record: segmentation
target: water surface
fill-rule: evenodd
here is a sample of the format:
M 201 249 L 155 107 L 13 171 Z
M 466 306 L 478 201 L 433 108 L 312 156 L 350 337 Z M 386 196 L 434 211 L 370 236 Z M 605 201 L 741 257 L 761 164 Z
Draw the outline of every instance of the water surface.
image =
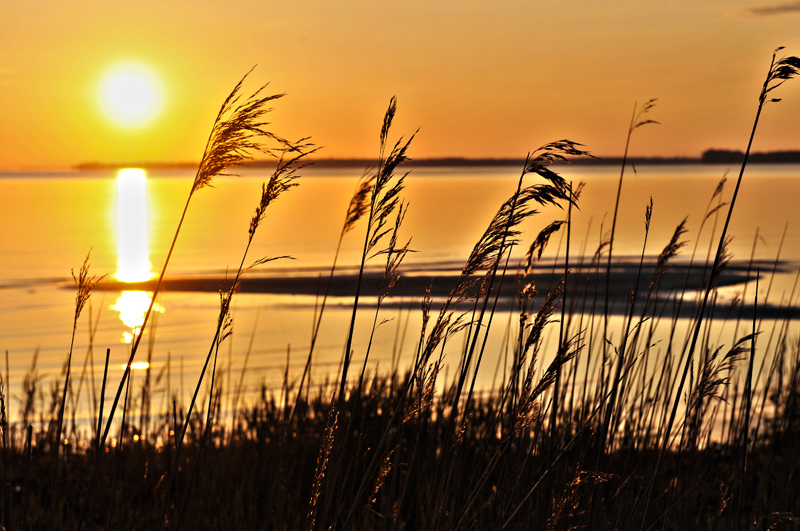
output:
M 48 386 L 57 377 L 68 352 L 75 301 L 69 269 L 77 270 L 91 248 L 91 273 L 113 277 L 117 269 L 119 228 L 117 175 L 111 171 L 62 174 L 9 174 L 0 176 L 0 217 L 3 258 L 0 262 L 0 349 L 9 352 L 13 412 L 17 408 L 21 382 L 37 350 L 40 385 Z M 506 167 L 417 168 L 408 176 L 404 197 L 410 207 L 401 234 L 416 252 L 406 258 L 408 274 L 429 278 L 439 270 L 457 272 L 499 206 L 515 190 L 519 171 Z M 710 216 L 698 237 L 705 213 L 720 202 L 711 196 L 728 168 L 714 165 L 649 166 L 625 173 L 616 230 L 615 257 L 634 261 L 643 250 L 645 209 L 652 196 L 654 207 L 645 255 L 656 257 L 685 217 L 688 231 L 680 259 L 685 263 L 697 244 L 698 260 L 716 243 L 724 217 Z M 248 262 L 263 256 L 292 256 L 250 272 L 257 277 L 320 276 L 330 267 L 347 205 L 361 170 L 311 168 L 271 207 L 256 236 Z M 288 357 L 290 380 L 297 380 L 307 355 L 316 296 L 314 290 L 303 294 L 241 293 L 234 302 L 234 336 L 223 345 L 220 366 L 227 381 L 237 382 L 252 338 L 245 379 L 246 389 L 281 386 Z M 772 304 L 788 299 L 800 259 L 800 214 L 795 202 L 800 193 L 800 165 L 766 165 L 750 167 L 739 194 L 729 233 L 735 236 L 729 247 L 736 261 L 748 262 L 758 233 L 754 257 L 764 265 L 775 261 L 782 237 L 781 265 L 770 292 Z M 247 229 L 267 172 L 250 170 L 241 177 L 220 178 L 193 198 L 166 277 L 221 278 L 238 267 L 247 238 Z M 167 291 L 157 301 L 162 309 L 137 359 L 150 359 L 154 376 L 168 364 L 173 393 L 185 396 L 195 381 L 215 331 L 219 298 L 217 292 Z M 121 320 L 120 290 L 95 291 L 78 325 L 73 370 L 100 378 L 104 350 L 111 347 L 112 381 L 118 379 L 129 347 L 124 342 L 132 327 Z M 619 169 L 604 166 L 561 167 L 567 180 L 586 183 L 572 226 L 571 262 L 588 261 L 611 226 Z M 148 174 L 146 187 L 148 256 L 155 272 L 161 268 L 191 184 L 192 173 L 163 171 Z M 388 369 L 396 357 L 408 361 L 415 350 L 420 321 L 419 300 L 423 293 L 407 293 L 393 299 L 379 320 L 391 319 L 378 328 L 371 356 L 372 368 Z M 315 382 L 334 377 L 342 355 L 352 297 L 334 296 L 321 328 L 314 371 Z M 505 304 L 495 326 L 480 385 L 489 386 L 505 351 L 499 346 L 509 322 L 516 322 Z M 352 274 L 359 260 L 365 228 L 362 224 L 344 238 L 339 270 Z M 541 228 L 567 213 L 551 207 L 526 221 L 519 249 L 527 247 Z M 357 322 L 354 347 L 356 362 L 363 354 L 374 314 L 367 306 Z M 565 252 L 558 234 L 545 254 L 545 265 Z M 759 298 L 766 298 L 770 274 L 763 273 Z M 730 201 L 734 183 L 729 179 L 721 201 Z M 724 292 L 729 298 L 743 291 L 741 283 Z M 89 354 L 90 322 L 93 328 L 93 352 Z

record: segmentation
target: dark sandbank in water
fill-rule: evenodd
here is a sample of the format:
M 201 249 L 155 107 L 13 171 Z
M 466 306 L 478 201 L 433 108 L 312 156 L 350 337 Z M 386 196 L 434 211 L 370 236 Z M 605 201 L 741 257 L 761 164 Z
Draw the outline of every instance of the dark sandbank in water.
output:
M 681 317 L 693 317 L 697 310 L 696 293 L 704 288 L 709 268 L 677 263 L 654 285 L 655 260 L 645 261 L 640 272 L 638 260 L 616 262 L 612 268 L 610 280 L 610 305 L 612 314 L 622 314 L 639 277 L 639 285 L 634 315 L 640 314 L 650 291 L 649 307 L 655 303 L 658 312 L 666 312 L 668 318 L 678 311 Z M 434 303 L 447 297 L 458 281 L 460 271 L 447 263 L 405 268 L 384 303 L 385 307 L 407 306 L 412 302 L 420 302 L 429 286 Z M 284 270 L 265 276 L 246 275 L 241 281 L 239 293 L 309 296 L 315 297 L 324 295 L 330 272 L 307 270 L 295 273 Z M 567 285 L 571 303 L 585 307 L 569 307 L 570 312 L 590 313 L 596 295 L 595 312 L 603 313 L 606 279 L 605 266 L 598 268 L 584 265 L 571 267 Z M 198 277 L 165 278 L 162 288 L 169 292 L 216 292 L 229 289 L 231 280 L 221 274 Z M 744 262 L 730 264 L 719 277 L 718 286 L 741 291 L 746 283 L 755 281 L 755 268 L 760 266 L 762 281 L 775 264 L 759 263 L 751 266 Z M 534 282 L 538 294 L 532 304 L 542 304 L 545 295 L 554 289 L 563 277 L 563 264 L 537 264 L 523 282 Z M 336 273 L 331 283 L 329 295 L 336 298 L 348 298 L 354 295 L 357 283 L 357 272 Z M 374 303 L 380 288 L 384 270 L 372 269 L 365 272 L 361 295 L 366 306 Z M 495 286 L 502 282 L 500 293 L 501 308 L 508 308 L 521 288 L 514 274 L 507 274 L 504 278 L 496 280 Z M 95 289 L 113 291 L 133 290 L 154 291 L 157 280 L 136 283 L 109 281 L 101 282 Z M 800 318 L 800 308 L 759 304 L 765 318 Z M 731 300 L 727 297 L 716 305 L 713 317 L 724 318 L 731 312 Z M 683 290 L 685 284 L 687 296 L 678 310 L 675 293 Z M 789 264 L 779 264 L 778 271 L 786 274 Z M 745 301 L 744 309 L 752 306 L 752 301 Z M 733 317 L 740 312 L 737 305 Z

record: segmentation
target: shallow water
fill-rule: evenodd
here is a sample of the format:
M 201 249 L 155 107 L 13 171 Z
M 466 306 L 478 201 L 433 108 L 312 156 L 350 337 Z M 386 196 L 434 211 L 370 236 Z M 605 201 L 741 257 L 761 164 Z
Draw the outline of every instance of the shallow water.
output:
M 75 303 L 69 269 L 78 269 L 91 248 L 91 273 L 113 277 L 117 269 L 117 183 L 112 172 L 79 172 L 60 175 L 0 175 L 0 212 L 2 260 L 0 266 L 0 350 L 8 350 L 13 412 L 18 410 L 22 379 L 38 349 L 37 367 L 44 390 L 57 376 L 68 352 Z M 412 238 L 413 253 L 405 261 L 418 275 L 427 276 L 433 268 L 459 268 L 500 204 L 514 192 L 519 174 L 513 168 L 482 167 L 478 168 L 416 168 L 408 177 L 404 196 L 410 206 L 400 238 Z M 314 277 L 330 267 L 346 207 L 361 171 L 311 169 L 271 207 L 255 238 L 248 262 L 262 256 L 294 256 L 250 272 L 258 277 L 303 273 Z M 698 231 L 712 194 L 726 170 L 723 166 L 646 166 L 626 173 L 616 231 L 615 257 L 637 257 L 643 248 L 645 208 L 651 196 L 655 205 L 645 254 L 657 256 L 686 215 L 688 232 L 680 260 L 687 260 L 696 243 L 699 258 L 710 251 L 712 226 L 717 223 L 717 237 L 723 218 L 710 217 L 698 239 Z M 241 373 L 252 335 L 252 347 L 243 381 L 249 390 L 281 386 L 288 354 L 290 381 L 299 379 L 310 341 L 315 296 L 242 293 L 234 301 L 234 335 L 222 346 L 220 363 L 225 390 L 232 390 Z M 789 298 L 800 258 L 800 213 L 795 202 L 800 193 L 800 165 L 751 166 L 740 191 L 729 233 L 735 236 L 730 247 L 735 260 L 748 261 L 758 231 L 754 258 L 772 264 L 786 229 L 781 259 L 785 261 L 770 290 L 772 304 Z M 267 173 L 250 170 L 243 177 L 218 179 L 214 189 L 203 189 L 193 197 L 167 276 L 222 276 L 238 266 L 246 241 L 248 224 Z M 173 393 L 186 396 L 194 385 L 215 330 L 219 299 L 218 293 L 166 292 L 157 301 L 164 310 L 143 342 L 152 346 L 150 359 L 154 376 L 171 360 L 156 389 L 163 389 L 168 376 Z M 571 261 L 594 254 L 602 233 L 610 230 L 619 169 L 605 166 L 561 167 L 566 179 L 587 184 L 573 215 Z M 90 321 L 96 329 L 87 377 L 93 371 L 95 384 L 102 373 L 102 355 L 111 348 L 111 381 L 119 380 L 129 347 L 122 341 L 131 328 L 120 320 L 119 291 L 95 291 L 78 324 L 73 369 L 82 373 L 87 354 Z M 157 271 L 164 260 L 191 183 L 190 173 L 154 172 L 146 181 L 149 260 Z M 377 320 L 393 319 L 378 328 L 370 360 L 373 368 L 388 369 L 397 353 L 407 362 L 414 351 L 420 327 L 419 294 L 395 301 Z M 335 378 L 344 345 L 352 299 L 336 296 L 326 312 L 316 350 L 313 381 Z M 478 386 L 489 387 L 504 351 L 500 346 L 508 322 L 517 322 L 505 306 L 494 325 Z M 339 263 L 344 271 L 357 265 L 365 228 L 362 224 L 345 237 Z M 567 213 L 550 207 L 525 223 L 520 247 L 527 247 L 543 226 Z M 360 366 L 374 315 L 367 308 L 360 312 L 355 334 L 355 366 Z M 545 254 L 545 262 L 554 258 L 561 245 L 557 234 Z M 766 298 L 770 276 L 762 272 L 759 299 Z M 729 202 L 734 182 L 728 182 L 722 198 Z M 742 290 L 742 285 L 726 288 L 729 297 Z M 145 360 L 149 350 L 141 348 L 136 360 Z M 457 352 L 462 340 L 455 338 L 449 344 Z M 167 398 L 162 390 L 153 405 Z

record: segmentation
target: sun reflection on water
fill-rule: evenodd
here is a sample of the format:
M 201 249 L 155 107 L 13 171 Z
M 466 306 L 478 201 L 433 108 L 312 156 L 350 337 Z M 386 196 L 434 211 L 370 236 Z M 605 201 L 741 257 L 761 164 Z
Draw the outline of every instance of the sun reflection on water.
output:
M 134 370 L 141 370 L 148 369 L 151 365 L 147 362 L 134 362 L 130 367 Z M 123 370 L 127 368 L 127 364 L 120 365 Z
M 115 277 L 124 282 L 140 282 L 150 280 L 154 276 L 149 258 L 147 241 L 146 174 L 144 170 L 135 168 L 126 168 L 119 171 L 117 175 L 118 198 L 117 202 L 118 220 L 118 267 Z M 111 309 L 120 312 L 120 319 L 130 330 L 123 333 L 121 342 L 130 344 L 141 331 L 146 313 L 151 303 L 151 295 L 144 291 L 123 291 Z M 163 314 L 164 308 L 157 304 L 153 304 L 153 311 Z
M 130 344 L 136 335 L 140 333 L 144 321 L 144 317 L 151 302 L 151 298 L 150 294 L 144 291 L 123 291 L 117 301 L 110 308 L 119 312 L 121 321 L 132 330 L 123 333 L 122 342 Z M 164 308 L 157 304 L 153 304 L 153 312 L 164 313 Z
M 152 266 L 149 260 L 147 241 L 146 175 L 145 170 L 133 168 L 119 170 L 117 177 L 118 197 L 118 268 L 116 274 L 116 278 L 124 282 L 139 282 L 149 280 L 154 276 L 151 270 Z

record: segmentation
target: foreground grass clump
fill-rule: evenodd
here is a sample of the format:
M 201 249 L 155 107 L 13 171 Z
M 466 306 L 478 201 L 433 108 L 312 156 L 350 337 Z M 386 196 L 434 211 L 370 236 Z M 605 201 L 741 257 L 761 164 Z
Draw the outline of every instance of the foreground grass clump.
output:
M 420 415 L 396 425 L 392 418 L 395 410 L 409 410 L 401 375 L 370 378 L 360 399 L 345 401 L 353 434 L 351 442 L 338 456 L 343 472 L 333 516 L 341 522 L 355 506 L 350 525 L 357 529 L 429 528 L 475 527 L 484 530 L 506 522 L 511 529 L 588 527 L 592 529 L 613 529 L 641 525 L 644 491 L 653 491 L 646 528 L 654 524 L 679 529 L 731 529 L 741 512 L 741 523 L 753 516 L 770 525 L 783 516 L 767 516 L 775 512 L 799 514 L 800 464 L 800 407 L 784 412 L 764 428 L 760 437 L 750 447 L 747 470 L 741 475 L 741 445 L 734 441 L 666 454 L 655 478 L 650 475 L 658 456 L 658 450 L 635 436 L 609 451 L 597 469 L 596 431 L 585 429 L 578 433 L 580 410 L 562 414 L 554 441 L 541 418 L 509 440 L 497 436 L 497 412 L 503 410 L 501 395 L 489 394 L 474 397 L 470 419 L 455 446 L 442 444 L 448 440 L 448 401 L 456 390 L 454 385 Z M 161 430 L 134 442 L 139 426 L 130 428 L 122 441 L 101 451 L 92 510 L 85 515 L 87 528 L 120 529 L 158 528 L 159 500 L 167 495 L 169 507 L 162 527 L 174 530 L 183 512 L 181 527 L 192 529 L 308 529 L 309 504 L 331 407 L 328 392 L 299 400 L 293 417 L 270 396 L 242 411 L 237 426 L 205 425 L 198 415 L 191 425 L 171 493 L 166 493 L 164 475 L 170 472 L 175 446 L 168 430 L 174 425 L 171 415 L 153 421 Z M 55 514 L 49 512 L 52 447 L 42 433 L 29 457 L 24 447 L 8 448 L 5 461 L 9 471 L 10 503 L 18 517 L 24 509 L 27 529 L 77 529 L 95 459 L 93 451 L 65 452 Z M 451 454 L 454 476 L 441 507 L 434 506 L 439 480 L 435 473 L 444 454 Z M 376 473 L 370 474 L 371 449 L 378 448 L 388 428 L 395 443 Z M 370 487 L 362 499 L 356 495 L 365 476 Z M 741 487 L 749 493 L 739 507 L 736 496 Z M 327 494 L 323 489 L 317 502 L 321 510 Z M 349 388 L 349 397 L 356 396 L 356 387 Z M 550 446 L 559 450 L 548 456 Z M 795 355 L 795 374 L 800 369 Z
M 398 173 L 414 137 L 389 143 L 396 102 L 392 99 L 380 130 L 378 168 L 360 180 L 344 219 L 342 237 L 365 220 L 364 246 L 344 352 L 337 379 L 313 387 L 308 378 L 327 295 L 316 313 L 305 370 L 295 385 L 287 374 L 279 391 L 263 389 L 260 396 L 240 396 L 241 389 L 224 389 L 217 367 L 219 347 L 231 331 L 231 302 L 247 269 L 272 259 L 260 258 L 247 267 L 249 245 L 270 204 L 292 188 L 311 146 L 304 140 L 292 143 L 266 131 L 264 104 L 278 97 L 256 94 L 239 104 L 240 82 L 222 107 L 187 201 L 230 166 L 245 161 L 260 135 L 276 142 L 277 168 L 262 188 L 239 267 L 228 289 L 221 292 L 218 320 L 191 400 L 184 404 L 173 398 L 163 411 L 153 413 L 151 398 L 157 391 L 174 398 L 174 390 L 149 378 L 135 388 L 128 369 L 106 405 L 107 371 L 91 426 L 75 422 L 80 400 L 69 358 L 48 402 L 38 392 L 35 371 L 25 377 L 22 419 L 9 422 L 1 393 L 3 524 L 6 529 L 575 529 L 773 529 L 797 526 L 800 502 L 800 342 L 789 337 L 789 312 L 777 320 L 769 341 L 758 352 L 759 302 L 740 306 L 732 344 L 715 345 L 719 287 L 728 265 L 726 220 L 713 255 L 697 256 L 697 246 L 681 268 L 685 280 L 676 282 L 672 266 L 686 241 L 682 222 L 656 258 L 646 254 L 653 204 L 646 206 L 643 246 L 630 287 L 612 295 L 614 229 L 590 260 L 570 258 L 571 213 L 580 206 L 581 186 L 566 181 L 553 169 L 570 157 L 589 156 L 580 144 L 564 139 L 547 144 L 527 157 L 517 185 L 492 218 L 437 312 L 430 292 L 421 295 L 422 327 L 410 365 L 384 373 L 369 373 L 367 362 L 383 304 L 397 281 L 404 257 L 414 249 L 398 237 L 407 208 L 402 198 L 404 177 Z M 475 387 L 497 312 L 516 314 L 516 327 L 508 325 L 508 356 L 501 381 L 486 392 Z M 557 260 L 559 278 L 538 295 L 535 264 L 556 232 L 565 237 L 565 255 Z M 560 209 L 566 218 L 541 229 L 517 268 L 512 263 L 512 250 L 523 243 L 520 225 L 543 209 Z M 758 116 L 776 87 L 800 72 L 800 58 L 773 58 L 759 99 Z M 359 305 L 367 262 L 384 262 L 376 305 Z M 75 322 L 94 285 L 86 263 L 78 276 Z M 724 210 L 722 182 L 709 203 L 706 221 Z M 356 330 L 356 313 L 374 311 L 371 331 Z M 612 298 L 621 305 L 622 329 L 611 334 Z M 628 133 L 649 122 L 640 116 L 654 106 L 652 100 L 635 113 Z M 365 352 L 352 351 L 353 336 L 364 333 L 370 340 Z M 499 293 L 513 282 L 515 295 L 511 308 Z M 134 362 L 147 318 L 130 352 L 128 368 Z M 729 221 L 747 161 L 746 156 L 728 212 Z M 652 341 L 659 328 L 670 336 L 664 347 Z M 691 304 L 688 330 L 678 324 Z M 747 278 L 760 277 L 750 263 Z

